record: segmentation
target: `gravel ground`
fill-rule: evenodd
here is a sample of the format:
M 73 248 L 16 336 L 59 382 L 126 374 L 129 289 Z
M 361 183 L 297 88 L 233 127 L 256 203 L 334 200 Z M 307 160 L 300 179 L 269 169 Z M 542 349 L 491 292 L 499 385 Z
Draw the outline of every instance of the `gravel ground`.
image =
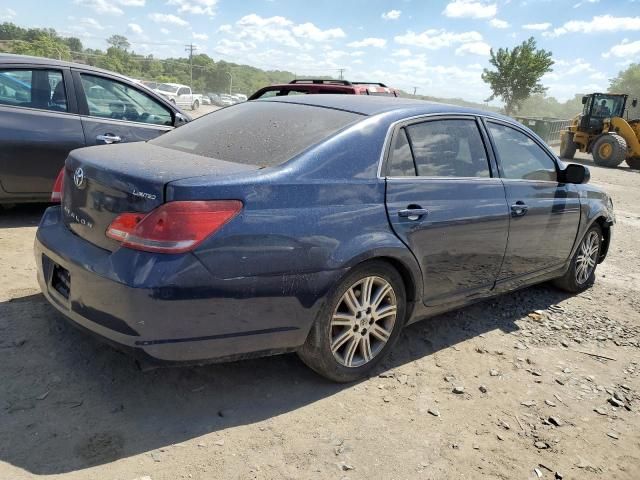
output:
M 599 267 L 596 286 L 581 295 L 569 296 L 546 285 L 536 286 L 407 327 L 394 353 L 374 377 L 352 385 L 332 385 L 312 373 L 293 355 L 204 367 L 140 372 L 130 359 L 67 325 L 42 298 L 35 279 L 32 243 L 42 206 L 19 207 L 0 214 L 0 385 L 0 479 L 50 478 L 135 480 L 216 479 L 399 479 L 520 478 L 639 479 L 640 469 L 640 258 L 637 253 L 640 234 L 640 173 L 625 168 L 603 169 L 592 166 L 592 181 L 612 193 L 618 220 L 609 259 Z

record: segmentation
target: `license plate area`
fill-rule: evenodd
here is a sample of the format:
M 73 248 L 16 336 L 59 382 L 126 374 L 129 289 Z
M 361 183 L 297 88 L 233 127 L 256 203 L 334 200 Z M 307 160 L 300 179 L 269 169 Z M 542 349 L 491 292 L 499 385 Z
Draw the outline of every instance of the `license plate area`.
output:
M 69 299 L 71 283 L 70 282 L 70 275 L 68 270 L 54 263 L 51 278 L 51 287 L 66 300 Z

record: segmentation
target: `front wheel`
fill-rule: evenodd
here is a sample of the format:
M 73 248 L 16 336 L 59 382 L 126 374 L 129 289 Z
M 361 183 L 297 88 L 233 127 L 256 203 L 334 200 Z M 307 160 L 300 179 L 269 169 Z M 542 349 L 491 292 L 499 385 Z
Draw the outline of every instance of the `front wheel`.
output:
M 197 110 L 199 107 L 199 103 L 197 99 L 196 102 L 195 100 L 192 106 L 192 110 Z
M 595 281 L 595 273 L 599 258 L 602 244 L 602 232 L 601 227 L 597 224 L 593 224 L 589 229 L 584 236 L 575 254 L 571 261 L 571 265 L 565 275 L 554 281 L 556 286 L 571 293 L 578 293 L 592 286 Z
M 625 158 L 627 151 L 627 145 L 625 139 L 619 135 L 615 134 L 605 134 L 596 140 L 593 146 L 592 153 L 593 158 L 596 165 L 611 168 L 616 167 L 625 160 Z
M 405 319 L 406 309 L 406 296 L 403 280 L 395 269 L 385 262 L 374 261 L 357 268 L 344 278 L 329 297 L 310 333 L 305 343 L 298 354 L 305 364 L 324 377 L 337 382 L 349 382 L 365 377 L 384 357 L 396 341 Z

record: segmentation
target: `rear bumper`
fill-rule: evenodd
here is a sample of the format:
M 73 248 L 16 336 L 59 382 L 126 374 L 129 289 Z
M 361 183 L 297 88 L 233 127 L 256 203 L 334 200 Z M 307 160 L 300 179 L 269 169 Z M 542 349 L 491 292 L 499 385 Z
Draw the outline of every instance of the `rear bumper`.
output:
M 337 270 L 308 274 L 230 278 L 218 278 L 206 269 L 193 254 L 161 255 L 122 249 L 112 252 L 99 248 L 77 236 L 64 226 L 59 206 L 46 209 L 37 233 L 34 247 L 40 287 L 49 302 L 74 323 L 109 341 L 161 361 L 197 363 L 246 357 L 292 350 L 302 345 L 327 291 L 343 272 Z M 67 297 L 51 285 L 55 269 L 60 267 L 69 272 L 70 289 Z

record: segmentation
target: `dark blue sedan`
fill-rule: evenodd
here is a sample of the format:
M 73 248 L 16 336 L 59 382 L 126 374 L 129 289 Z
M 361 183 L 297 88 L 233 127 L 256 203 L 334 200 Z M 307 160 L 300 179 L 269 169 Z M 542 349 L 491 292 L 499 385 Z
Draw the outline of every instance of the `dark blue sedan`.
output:
M 610 243 L 614 219 L 610 197 L 588 184 L 589 171 L 581 165 L 562 163 L 535 134 L 507 117 L 458 107 L 393 98 L 328 95 L 311 95 L 247 102 L 220 110 L 148 142 L 73 150 L 59 178 L 62 203 L 47 210 L 38 229 L 35 248 L 40 284 L 46 298 L 75 324 L 149 359 L 173 362 L 201 363 L 296 351 L 311 368 L 334 381 L 350 381 L 366 375 L 390 350 L 405 324 L 511 290 L 553 279 L 558 286 L 575 293 L 592 285 L 597 264 L 604 260 Z

